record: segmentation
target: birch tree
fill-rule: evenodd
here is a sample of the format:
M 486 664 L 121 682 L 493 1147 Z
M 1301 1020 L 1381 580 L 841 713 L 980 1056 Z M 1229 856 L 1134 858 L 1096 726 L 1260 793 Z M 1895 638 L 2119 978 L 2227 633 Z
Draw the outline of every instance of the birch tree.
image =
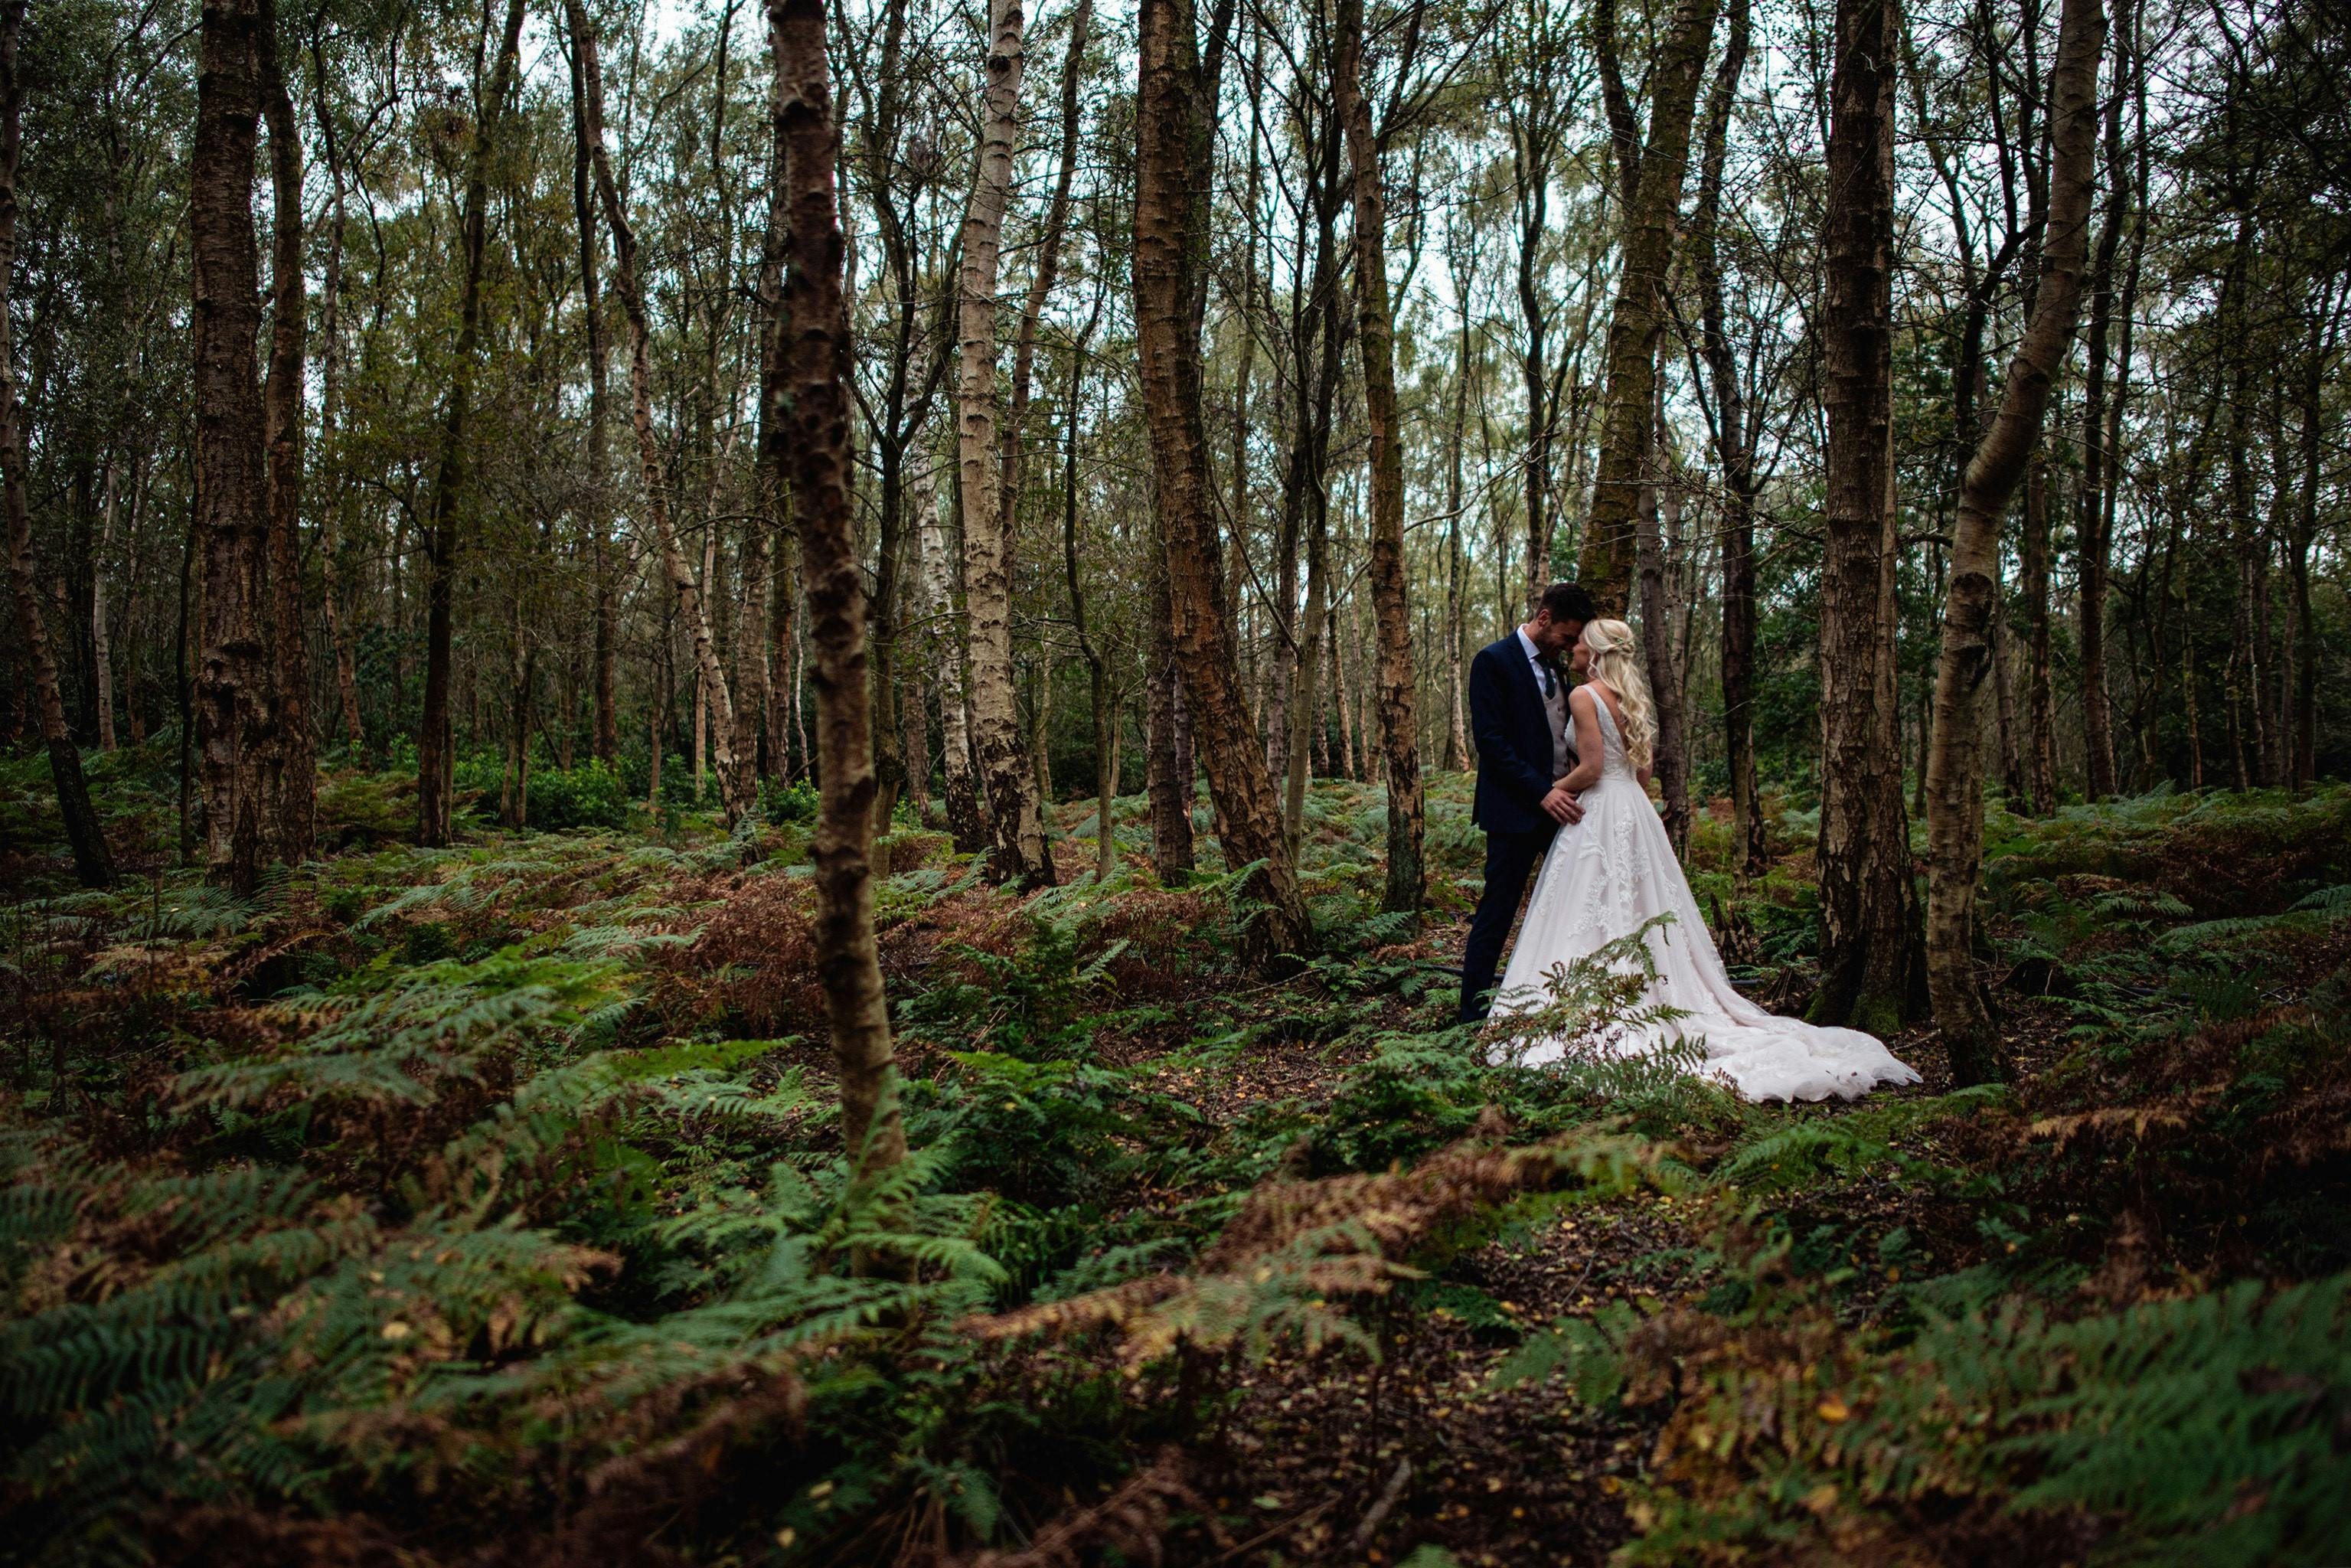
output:
M 1023 741 L 1013 678 L 1010 630 L 1012 564 L 1000 500 L 1003 474 L 998 423 L 996 309 L 1001 236 L 1010 190 L 1024 62 L 1024 15 L 1019 0 L 991 0 L 978 178 L 964 228 L 958 300 L 958 424 L 966 605 L 969 632 L 971 730 L 992 833 L 991 863 L 998 879 L 1023 886 L 1053 884 L 1057 874 L 1045 834 L 1037 783 Z

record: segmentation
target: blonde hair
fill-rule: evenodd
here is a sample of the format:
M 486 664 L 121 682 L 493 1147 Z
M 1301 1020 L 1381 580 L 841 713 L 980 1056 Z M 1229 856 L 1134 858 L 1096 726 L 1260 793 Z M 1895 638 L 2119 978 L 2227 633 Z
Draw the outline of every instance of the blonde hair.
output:
M 1622 620 L 1596 619 L 1586 623 L 1580 639 L 1591 656 L 1589 674 L 1608 685 L 1617 695 L 1622 712 L 1622 738 L 1628 760 L 1636 768 L 1652 765 L 1656 731 L 1652 696 L 1631 628 Z

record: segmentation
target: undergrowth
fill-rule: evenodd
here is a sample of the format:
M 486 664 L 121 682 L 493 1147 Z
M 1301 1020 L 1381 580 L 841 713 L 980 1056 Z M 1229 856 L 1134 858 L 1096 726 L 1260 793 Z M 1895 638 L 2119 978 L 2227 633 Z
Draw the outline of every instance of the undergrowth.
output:
M 607 780 L 547 781 L 534 805 L 578 825 L 417 852 L 376 832 L 389 786 L 351 774 L 324 798 L 340 852 L 237 898 L 162 865 L 103 894 L 29 880 L 6 915 L 0 1212 L 1 1560 L 58 1562 L 935 1562 L 998 1549 L 1008 1562 L 1299 1560 L 1228 1497 L 1233 1429 L 1276 1364 L 1323 1381 L 1401 1363 L 1430 1324 L 1466 1321 L 1495 1354 L 1488 1385 L 1639 1450 L 1604 1502 L 1625 1562 L 2328 1562 L 2351 1557 L 2351 792 L 2154 798 L 1992 824 L 1983 968 L 2032 1069 L 2011 1087 L 1881 1094 L 1853 1107 L 1754 1107 L 1704 1077 L 1702 1045 L 1627 1053 L 1666 1019 L 1646 1005 L 1638 937 L 1558 977 L 1554 1009 L 1509 1037 L 1452 1028 L 1454 930 L 1379 915 L 1377 792 L 1316 785 L 1302 866 L 1320 946 L 1279 983 L 1242 974 L 1238 876 L 1163 888 L 1132 852 L 1117 875 L 1014 900 L 915 823 L 895 836 L 877 902 L 913 1158 L 878 1184 L 847 1182 L 816 986 L 800 797 L 778 789 L 740 833 L 618 812 Z M 1672 1244 L 1606 1266 L 1633 1282 L 1532 1315 L 1479 1283 L 1560 1214 L 1670 1216 Z M 1802 982 L 1814 921 L 1799 877 L 1729 878 L 1727 836 L 1703 825 L 1693 877 L 1740 935 L 1734 958 L 1764 992 Z M 1394 1561 L 1427 1535 L 1410 1465 L 1349 1503 Z M 1436 780 L 1429 815 L 1438 899 L 1475 864 L 1459 779 Z M 1567 1060 L 1528 1068 L 1516 1044 L 1558 1034 Z

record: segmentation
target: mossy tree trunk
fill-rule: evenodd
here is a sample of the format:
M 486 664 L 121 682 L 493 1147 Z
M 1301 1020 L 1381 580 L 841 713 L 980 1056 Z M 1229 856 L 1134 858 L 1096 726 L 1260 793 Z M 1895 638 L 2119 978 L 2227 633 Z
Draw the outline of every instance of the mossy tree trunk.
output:
M 1992 663 L 1991 635 L 2001 521 L 2038 443 L 2054 375 L 2074 336 L 2085 262 L 2097 132 L 2097 73 L 2105 24 L 2100 0 L 2064 0 L 2053 89 L 2053 123 L 2047 240 L 2033 311 L 2008 372 L 1998 411 L 1976 446 L 1961 478 L 1940 644 L 1928 785 L 1929 875 L 1927 924 L 1927 971 L 1933 1006 L 1957 1084 L 2004 1078 L 2007 1068 L 1973 963 L 1974 916 L 1983 836 L 1981 696 Z
M 1666 318 L 1665 289 L 1673 257 L 1680 199 L 1698 91 L 1719 10 L 1717 0 L 1679 0 L 1649 77 L 1650 110 L 1646 142 L 1634 161 L 1627 112 L 1612 100 L 1611 114 L 1625 203 L 1619 279 L 1608 340 L 1603 425 L 1593 497 L 1578 568 L 1578 577 L 1604 615 L 1624 616 L 1631 596 L 1636 552 L 1636 514 L 1646 473 L 1656 387 L 1656 348 Z M 1593 26 L 1602 31 L 1604 84 L 1614 100 L 1622 97 L 1622 81 L 1614 68 L 1614 0 L 1599 0 Z
M 1911 1012 L 1918 942 L 1902 788 L 1895 653 L 1896 549 L 1892 437 L 1892 301 L 1896 11 L 1892 0 L 1841 0 L 1836 11 L 1824 243 L 1827 295 L 1823 330 L 1823 401 L 1827 425 L 1825 534 L 1820 617 L 1822 690 L 1821 819 L 1818 846 L 1823 974 L 1811 1012 L 1814 1019 L 1891 1035 Z
M 1203 406 L 1200 340 L 1207 267 L 1216 78 L 1232 8 L 1220 5 L 1205 56 L 1197 35 L 1194 0 L 1144 0 L 1139 16 L 1134 287 L 1144 397 L 1169 585 L 1169 626 L 1197 750 L 1224 826 L 1223 855 L 1228 867 L 1256 865 L 1248 891 L 1263 907 L 1251 930 L 1252 958 L 1259 964 L 1304 950 L 1311 932 L 1282 828 L 1280 803 L 1244 701 L 1232 627 L 1228 617 Z
M 1387 795 L 1384 910 L 1417 915 L 1425 896 L 1423 793 L 1418 756 L 1417 694 L 1404 546 L 1403 439 L 1395 380 L 1394 323 L 1385 261 L 1385 201 L 1381 186 L 1379 143 L 1364 86 L 1364 0 L 1338 0 L 1337 99 L 1351 164 L 1357 280 L 1358 337 L 1370 445 L 1370 585 L 1374 620 L 1376 708 Z

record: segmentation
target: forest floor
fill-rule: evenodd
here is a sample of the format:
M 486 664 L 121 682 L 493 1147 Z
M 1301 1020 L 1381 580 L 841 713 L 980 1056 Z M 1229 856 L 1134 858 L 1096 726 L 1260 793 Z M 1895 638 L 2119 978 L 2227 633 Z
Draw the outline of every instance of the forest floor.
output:
M 0 770 L 0 876 L 9 888 L 0 1048 L 0 1390 L 16 1417 L 0 1445 L 0 1560 L 504 1564 L 510 1562 L 1347 1563 L 2338 1562 L 2351 1556 L 2351 790 L 2151 798 L 1991 822 L 1982 968 L 2016 1071 L 2010 1085 L 1952 1092 L 1931 1025 L 1889 1042 L 1927 1081 L 1849 1105 L 1747 1106 L 1669 1061 L 1494 1067 L 1448 1017 L 1479 851 L 1460 776 L 1431 779 L 1432 914 L 1422 925 L 1379 914 L 1380 791 L 1332 780 L 1312 789 L 1303 868 L 1319 950 L 1275 980 L 1236 967 L 1240 909 L 1221 874 L 1164 889 L 1148 876 L 1140 799 L 1117 802 L 1123 874 L 1095 885 L 1091 804 L 1055 810 L 1066 886 L 1019 900 L 986 888 L 940 834 L 904 826 L 882 841 L 878 916 L 914 1159 L 874 1190 L 845 1184 L 810 936 L 804 791 L 782 791 L 737 836 L 691 810 L 552 832 L 469 829 L 455 851 L 403 847 L 404 781 L 347 768 L 321 791 L 329 855 L 243 900 L 171 868 L 168 757 L 126 751 L 94 764 L 127 881 L 111 893 L 72 892 L 36 765 Z M 1816 937 L 1804 815 L 1777 818 L 1771 873 L 1740 886 L 1724 870 L 1728 825 L 1709 810 L 1696 828 L 1692 877 L 1744 985 L 1775 1008 L 1801 1006 Z M 1638 998 L 1594 965 L 1565 1000 L 1595 1038 L 1623 1026 Z

